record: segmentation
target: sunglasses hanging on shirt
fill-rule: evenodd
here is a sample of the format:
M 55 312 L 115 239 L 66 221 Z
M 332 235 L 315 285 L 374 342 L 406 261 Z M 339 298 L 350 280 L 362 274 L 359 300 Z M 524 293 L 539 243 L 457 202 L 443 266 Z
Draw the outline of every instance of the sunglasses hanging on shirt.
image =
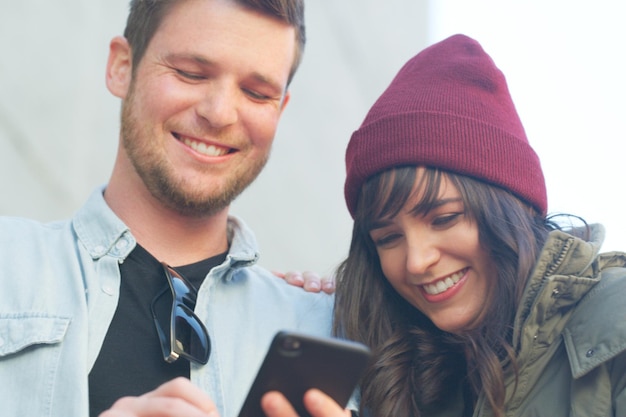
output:
M 167 264 L 161 263 L 169 286 L 157 295 L 152 302 L 151 306 L 153 318 L 160 341 L 165 362 L 171 363 L 182 357 L 192 362 L 203 364 L 207 364 L 210 354 L 211 346 L 210 339 L 207 329 L 194 312 L 197 296 L 197 289 L 179 273 Z M 168 324 L 162 323 L 156 315 L 155 305 L 160 298 L 166 295 L 168 289 L 172 293 L 172 305 Z

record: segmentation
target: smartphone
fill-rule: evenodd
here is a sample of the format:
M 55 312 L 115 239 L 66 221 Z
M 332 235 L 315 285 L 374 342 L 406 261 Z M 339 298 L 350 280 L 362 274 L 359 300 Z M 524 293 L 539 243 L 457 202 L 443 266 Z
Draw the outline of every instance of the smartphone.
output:
M 359 381 L 368 363 L 371 354 L 369 349 L 363 344 L 336 338 L 311 336 L 300 333 L 281 331 L 276 334 L 270 346 L 267 354 L 258 372 L 240 412 L 238 417 L 265 417 L 260 404 L 262 396 L 269 391 L 279 391 L 289 400 L 300 417 L 310 417 L 303 404 L 304 393 L 311 388 L 317 388 L 331 397 L 342 407 L 346 406 Z

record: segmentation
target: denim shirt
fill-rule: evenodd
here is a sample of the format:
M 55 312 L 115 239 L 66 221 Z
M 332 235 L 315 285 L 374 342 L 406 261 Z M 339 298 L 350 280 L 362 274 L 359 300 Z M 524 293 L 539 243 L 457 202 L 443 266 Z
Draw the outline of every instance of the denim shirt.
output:
M 88 417 L 88 375 L 97 357 L 118 302 L 120 282 L 119 267 L 135 246 L 136 241 L 128 228 L 109 208 L 103 198 L 103 188 L 98 188 L 71 220 L 43 224 L 30 220 L 15 218 L 0 218 L 0 404 L 3 417 L 25 416 Z M 228 224 L 231 245 L 226 260 L 210 272 L 199 290 L 195 312 L 205 324 L 211 337 L 212 348 L 208 365 L 191 364 L 191 380 L 213 399 L 222 417 L 236 416 L 275 332 L 285 329 L 326 336 L 330 334 L 333 298 L 329 295 L 309 293 L 287 284 L 256 264 L 258 256 L 255 238 L 242 221 L 231 215 Z

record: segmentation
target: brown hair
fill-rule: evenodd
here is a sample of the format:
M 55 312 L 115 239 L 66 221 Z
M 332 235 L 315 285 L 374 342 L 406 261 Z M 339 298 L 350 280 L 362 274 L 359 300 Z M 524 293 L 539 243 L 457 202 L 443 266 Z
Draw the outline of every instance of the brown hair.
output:
M 502 361 L 508 358 L 515 364 L 511 339 L 514 316 L 525 286 L 549 231 L 556 227 L 532 207 L 504 189 L 470 178 L 435 169 L 426 169 L 418 188 L 425 192 L 415 208 L 421 212 L 428 210 L 438 197 L 441 182 L 444 175 L 460 191 L 468 217 L 478 225 L 480 243 L 487 250 L 496 266 L 499 275 L 494 278 L 494 295 L 484 322 L 478 328 L 461 335 L 454 335 L 441 331 L 428 318 L 399 296 L 384 277 L 375 247 L 369 235 L 372 222 L 384 218 L 392 217 L 400 211 L 415 190 L 416 167 L 403 167 L 385 171 L 370 178 L 362 187 L 354 217 L 355 221 L 349 255 L 338 269 L 335 316 L 335 333 L 368 344 L 376 355 L 361 384 L 361 407 L 370 410 L 377 417 L 405 415 L 420 416 L 425 410 L 442 408 L 454 393 L 463 392 L 466 412 L 470 415 L 478 394 L 483 392 L 495 415 L 502 416 L 505 400 Z
M 137 67 L 144 55 L 150 41 L 159 27 L 164 18 L 173 6 L 185 0 L 130 0 L 130 9 L 124 34 L 130 45 L 132 50 L 133 70 Z M 301 61 L 306 41 L 304 14 L 304 0 L 231 0 L 243 6 L 279 20 L 292 26 L 296 29 L 296 46 L 295 57 L 289 77 L 288 84 L 290 83 Z

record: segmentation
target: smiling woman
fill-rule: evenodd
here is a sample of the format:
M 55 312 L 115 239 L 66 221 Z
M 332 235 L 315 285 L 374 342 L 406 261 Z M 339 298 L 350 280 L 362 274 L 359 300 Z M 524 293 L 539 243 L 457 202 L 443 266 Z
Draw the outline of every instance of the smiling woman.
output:
M 378 254 L 382 271 L 389 283 L 399 295 L 429 318 L 439 329 L 453 333 L 463 333 L 478 326 L 483 320 L 489 304 L 490 288 L 495 288 L 496 266 L 489 254 L 480 243 L 476 209 L 481 208 L 471 200 L 472 194 L 459 192 L 466 189 L 462 177 L 422 168 L 404 168 L 370 179 L 370 186 L 364 189 L 359 205 L 379 208 L 379 213 L 369 213 L 363 220 L 365 230 L 370 229 L 369 234 Z M 393 189 L 387 198 L 380 200 L 381 193 Z M 388 220 L 384 221 L 374 220 L 381 217 Z M 394 207 L 391 211 L 388 204 Z
M 503 75 L 478 42 L 464 35 L 454 35 L 424 50 L 407 62 L 368 113 L 361 126 L 352 135 L 346 153 L 345 201 L 354 220 L 350 253 L 338 270 L 335 316 L 335 332 L 369 345 L 376 355 L 361 384 L 361 411 L 368 416 L 526 416 L 593 415 L 601 408 L 603 415 L 620 416 L 626 414 L 626 382 L 623 377 L 626 366 L 626 306 L 613 295 L 626 292 L 626 253 L 598 254 L 605 232 L 601 225 L 585 225 L 579 228 L 562 227 L 547 215 L 546 187 L 539 158 L 529 144 Z M 602 346 L 602 357 L 593 353 Z

